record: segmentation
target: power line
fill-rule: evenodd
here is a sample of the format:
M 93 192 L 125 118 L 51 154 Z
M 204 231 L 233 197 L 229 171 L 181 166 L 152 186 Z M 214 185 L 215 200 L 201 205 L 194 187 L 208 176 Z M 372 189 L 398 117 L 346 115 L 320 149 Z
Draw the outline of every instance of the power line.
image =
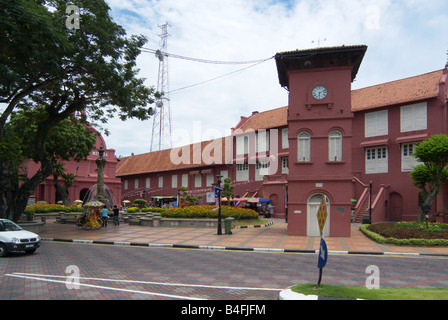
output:
M 241 72 L 248 69 L 256 66 L 262 63 L 270 60 L 274 58 L 275 57 L 271 57 L 260 61 L 250 66 L 237 70 L 233 71 L 229 73 L 218 76 L 208 80 L 204 81 L 191 85 L 183 87 L 171 91 L 168 93 L 171 93 L 182 90 L 190 88 L 201 85 L 206 83 L 211 82 L 224 77 L 237 73 Z
M 144 52 L 156 54 L 168 57 L 186 60 L 200 63 L 215 64 L 241 65 L 246 64 L 256 64 L 262 62 L 264 62 L 273 58 L 275 57 L 272 57 L 263 59 L 247 61 L 223 61 L 211 60 L 196 58 L 189 57 L 170 53 L 166 52 L 162 52 L 159 50 L 157 50 L 149 48 L 142 47 L 142 51 Z

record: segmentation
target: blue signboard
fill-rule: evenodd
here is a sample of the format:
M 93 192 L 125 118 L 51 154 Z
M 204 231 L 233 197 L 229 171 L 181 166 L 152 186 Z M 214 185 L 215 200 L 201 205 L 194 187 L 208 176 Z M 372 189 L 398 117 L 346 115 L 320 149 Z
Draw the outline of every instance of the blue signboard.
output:
M 321 238 L 321 242 L 320 246 L 318 262 L 318 268 L 320 269 L 324 268 L 327 262 L 328 253 L 326 244 L 323 238 Z

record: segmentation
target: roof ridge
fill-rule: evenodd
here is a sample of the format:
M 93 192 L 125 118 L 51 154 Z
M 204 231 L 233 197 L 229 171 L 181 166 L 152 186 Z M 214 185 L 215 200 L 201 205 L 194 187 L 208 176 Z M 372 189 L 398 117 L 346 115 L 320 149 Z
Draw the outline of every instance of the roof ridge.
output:
M 365 89 L 381 86 L 405 80 L 409 80 L 409 79 L 422 77 L 427 75 L 439 72 L 443 72 L 444 69 L 440 69 L 434 71 L 408 77 L 394 80 L 389 81 L 378 84 L 373 85 L 357 89 L 351 91 L 353 92 L 351 93 Z

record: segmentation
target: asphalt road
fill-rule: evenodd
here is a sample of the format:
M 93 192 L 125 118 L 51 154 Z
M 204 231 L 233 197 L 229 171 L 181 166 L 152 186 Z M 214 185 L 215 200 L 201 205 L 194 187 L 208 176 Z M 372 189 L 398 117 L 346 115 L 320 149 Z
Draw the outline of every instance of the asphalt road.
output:
M 318 282 L 317 254 L 299 254 L 205 250 L 172 249 L 48 242 L 43 242 L 41 247 L 32 255 L 16 254 L 0 259 L 0 299 L 5 300 L 174 300 L 188 301 L 192 300 L 251 301 L 258 300 L 260 305 L 267 300 L 277 300 L 281 290 L 296 284 Z M 446 274 L 447 258 L 399 257 L 383 256 L 329 255 L 327 265 L 323 271 L 322 284 L 365 285 L 367 278 L 372 274 L 366 272 L 369 266 L 377 266 L 379 285 L 386 287 L 413 287 L 420 288 L 433 287 L 448 288 L 448 280 Z

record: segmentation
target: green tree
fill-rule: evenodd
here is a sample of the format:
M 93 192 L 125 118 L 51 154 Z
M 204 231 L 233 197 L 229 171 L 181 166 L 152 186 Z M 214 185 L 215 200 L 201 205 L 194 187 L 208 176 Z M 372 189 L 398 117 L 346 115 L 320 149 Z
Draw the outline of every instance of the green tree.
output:
M 411 177 L 415 186 L 422 190 L 420 193 L 424 201 L 424 206 L 431 206 L 434 200 L 439 193 L 443 183 L 448 180 L 448 171 L 447 167 L 448 161 L 448 136 L 444 135 L 435 135 L 417 145 L 416 149 L 413 155 L 415 157 L 422 163 L 416 166 L 410 174 Z M 425 214 L 423 210 L 421 210 L 419 216 L 419 221 L 421 222 L 425 220 Z
M 143 199 L 135 199 L 132 204 L 132 207 L 137 207 L 141 209 L 148 206 L 148 201 L 147 201 Z
M 234 186 L 231 185 L 231 179 L 229 178 L 225 178 L 224 181 L 223 188 L 221 193 L 228 199 L 228 205 L 231 205 L 232 202 L 231 202 L 235 197 L 234 192 L 233 194 Z
M 199 204 L 199 200 L 203 198 L 203 195 L 199 195 L 196 197 L 193 196 L 189 194 L 186 187 L 182 186 L 180 189 L 181 192 L 182 190 L 183 196 L 184 197 L 180 197 L 180 202 L 179 206 L 181 207 L 198 205 Z
M 82 111 L 89 116 L 89 121 L 97 123 L 106 123 L 109 118 L 116 115 L 123 120 L 130 118 L 148 119 L 151 113 L 150 106 L 159 95 L 152 87 L 144 86 L 145 79 L 137 77 L 139 71 L 136 67 L 136 59 L 147 40 L 142 36 L 126 36 L 125 30 L 113 21 L 109 13 L 110 9 L 104 0 L 77 0 L 76 4 L 80 11 L 80 29 L 67 29 L 66 23 L 68 16 L 65 9 L 73 2 L 66 0 L 0 0 L 0 103 L 4 104 L 0 118 L 0 218 L 8 218 L 16 220 L 24 210 L 29 197 L 40 183 L 54 172 L 54 162 L 49 149 L 53 130 L 63 121 Z M 38 117 L 32 126 L 36 134 L 25 141 L 21 140 L 19 129 L 9 122 L 14 111 L 20 111 L 25 113 L 38 111 Z M 20 183 L 21 176 L 19 172 L 20 164 L 30 153 L 41 169 L 24 183 Z M 23 143 L 32 145 L 32 151 L 22 147 Z

